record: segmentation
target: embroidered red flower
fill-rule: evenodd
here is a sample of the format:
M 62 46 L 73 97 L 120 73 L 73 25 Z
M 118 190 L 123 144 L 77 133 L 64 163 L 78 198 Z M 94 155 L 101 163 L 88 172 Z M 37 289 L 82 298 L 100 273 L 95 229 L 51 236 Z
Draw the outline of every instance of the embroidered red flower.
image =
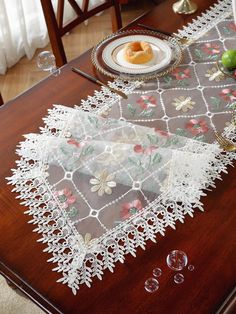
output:
M 223 98 L 224 100 L 229 101 L 235 101 L 236 99 L 236 90 L 231 89 L 229 88 L 225 88 L 227 89 L 223 89 L 219 94 L 219 96 Z
M 187 124 L 186 122 L 185 128 L 189 130 L 192 134 L 193 135 L 195 136 L 199 134 L 208 132 L 209 128 L 205 120 L 203 120 L 191 119 Z
M 136 101 L 143 109 L 147 109 L 151 107 L 156 107 L 157 103 L 155 98 L 153 96 L 143 95 Z
M 126 219 L 130 217 L 134 214 L 135 214 L 140 211 L 144 209 L 143 208 L 141 201 L 137 199 L 129 203 L 128 202 L 123 204 L 122 207 L 122 211 L 121 209 L 120 215 L 122 219 Z
M 134 146 L 134 151 L 137 153 L 141 153 L 149 155 L 155 150 L 158 148 L 157 146 L 153 145 L 146 147 L 141 146 L 141 145 L 138 144 Z
M 74 139 L 71 139 L 67 140 L 67 142 L 68 144 L 76 146 L 78 148 L 83 147 L 85 144 L 85 142 L 78 142 L 78 141 Z
M 191 78 L 190 69 L 188 68 L 184 69 L 180 68 L 177 68 L 173 70 L 171 74 L 175 77 L 176 80 L 183 80 L 187 78 Z
M 222 51 L 220 51 L 220 46 L 218 44 L 210 43 L 205 43 L 203 48 L 204 52 L 208 54 L 209 55 L 213 55 L 218 54 Z
M 68 208 L 71 204 L 75 203 L 76 199 L 76 198 L 69 189 L 65 188 L 64 189 L 57 191 L 54 192 L 54 196 L 58 197 L 58 199 L 61 205 L 64 209 Z
M 170 137 L 170 134 L 166 131 L 161 130 L 157 128 L 154 129 L 156 133 L 160 134 L 162 136 L 166 137 Z
M 234 22 L 230 22 L 228 25 L 228 28 L 235 32 L 236 32 L 236 24 Z

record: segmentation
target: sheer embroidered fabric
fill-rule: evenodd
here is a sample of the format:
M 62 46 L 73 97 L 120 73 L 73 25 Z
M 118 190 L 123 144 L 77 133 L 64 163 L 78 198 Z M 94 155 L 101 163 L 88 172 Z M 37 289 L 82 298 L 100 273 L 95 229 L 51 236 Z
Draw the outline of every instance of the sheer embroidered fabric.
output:
M 100 280 L 105 269 L 113 270 L 117 261 L 124 262 L 125 255 L 129 253 L 135 256 L 137 247 L 145 248 L 146 240 L 155 241 L 157 232 L 163 235 L 167 226 L 174 228 L 176 221 L 184 222 L 185 215 L 193 216 L 195 209 L 203 210 L 200 199 L 210 187 L 214 187 L 214 182 L 232 161 L 234 157 L 233 153 L 223 153 L 214 141 L 214 130 L 225 131 L 225 135 L 234 140 L 234 126 L 229 123 L 236 100 L 235 80 L 224 76 L 217 68 L 215 62 L 224 50 L 234 47 L 236 39 L 236 28 L 229 11 L 230 1 L 221 2 L 178 34 L 196 40 L 184 50 L 184 62 L 170 74 L 158 80 L 145 83 L 115 81 L 109 85 L 121 89 L 129 95 L 128 100 L 122 100 L 105 88 L 83 102 L 81 107 L 70 108 L 56 104 L 44 120 L 45 124 L 40 133 L 26 135 L 17 152 L 20 157 L 12 177 L 7 179 L 16 186 L 13 191 L 19 192 L 24 204 L 30 209 L 25 212 L 33 217 L 30 222 L 37 225 L 35 230 L 43 236 L 39 239 L 48 245 L 45 251 L 53 254 L 49 261 L 58 264 L 54 269 L 63 275 L 58 281 L 67 284 L 75 294 L 81 284 L 91 285 L 92 278 L 97 276 Z M 206 19 L 211 28 L 206 34 L 203 29 Z M 197 26 L 198 32 L 193 31 Z

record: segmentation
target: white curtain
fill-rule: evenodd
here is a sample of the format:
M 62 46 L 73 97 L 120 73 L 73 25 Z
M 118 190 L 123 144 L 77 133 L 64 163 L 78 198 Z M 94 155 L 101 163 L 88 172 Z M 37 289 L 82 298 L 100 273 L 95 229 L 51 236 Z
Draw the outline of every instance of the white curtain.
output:
M 7 68 L 13 66 L 21 57 L 25 55 L 30 59 L 33 55 L 36 49 L 40 47 L 44 47 L 48 42 L 47 30 L 42 11 L 41 5 L 39 0 L 0 0 L 0 74 L 4 74 L 6 72 Z
M 30 59 L 32 58 L 36 49 L 46 46 L 49 40 L 47 33 L 47 29 L 42 10 L 40 0 L 0 0 L 0 74 L 5 74 L 7 69 L 17 63 L 19 59 L 25 55 Z M 68 21 L 75 13 L 69 4 L 65 7 L 65 13 L 64 22 Z M 95 6 L 104 2 L 104 0 L 91 0 L 91 7 Z M 57 5 L 57 0 L 53 0 L 54 9 Z M 77 0 L 77 2 L 80 6 L 83 0 Z

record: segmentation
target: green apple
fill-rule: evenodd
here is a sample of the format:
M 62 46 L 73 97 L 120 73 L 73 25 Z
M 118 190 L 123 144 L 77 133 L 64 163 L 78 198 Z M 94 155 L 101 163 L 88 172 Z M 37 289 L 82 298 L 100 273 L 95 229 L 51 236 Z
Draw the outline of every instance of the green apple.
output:
M 226 51 L 225 51 L 222 56 L 221 60 L 224 67 L 228 69 L 235 69 L 236 67 L 236 50 L 231 49 Z

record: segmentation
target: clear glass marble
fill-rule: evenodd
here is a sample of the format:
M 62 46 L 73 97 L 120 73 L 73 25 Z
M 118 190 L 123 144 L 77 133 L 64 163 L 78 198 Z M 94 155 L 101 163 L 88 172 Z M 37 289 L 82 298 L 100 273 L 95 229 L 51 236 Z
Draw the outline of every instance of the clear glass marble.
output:
M 176 284 L 180 284 L 184 282 L 184 275 L 180 273 L 177 273 L 174 277 L 174 281 Z
M 162 274 L 162 270 L 160 268 L 157 268 L 153 269 L 153 276 L 156 277 L 160 277 Z
M 184 251 L 176 250 L 174 250 L 170 252 L 167 257 L 166 260 L 168 267 L 172 269 L 172 270 L 179 271 L 186 267 L 188 260 L 186 253 L 182 252 Z
M 37 64 L 38 68 L 44 71 L 48 71 L 55 76 L 58 76 L 60 73 L 60 69 L 56 67 L 55 56 L 49 51 L 42 51 L 37 57 Z
M 158 291 L 159 286 L 159 282 L 154 278 L 150 278 L 145 281 L 145 285 L 144 287 L 147 292 L 152 293 L 156 291 L 157 289 Z

